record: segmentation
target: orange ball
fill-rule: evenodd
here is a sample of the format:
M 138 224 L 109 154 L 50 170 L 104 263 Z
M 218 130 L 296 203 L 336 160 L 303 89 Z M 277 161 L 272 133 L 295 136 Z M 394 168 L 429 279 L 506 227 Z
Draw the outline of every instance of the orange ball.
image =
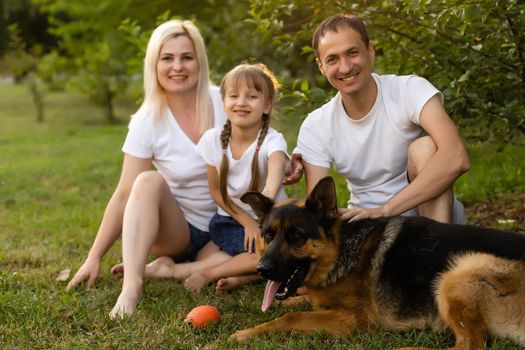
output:
M 209 323 L 213 321 L 220 321 L 220 314 L 219 310 L 215 307 L 210 305 L 202 305 L 194 308 L 189 312 L 184 321 L 191 325 L 195 328 L 199 328 L 203 327 Z

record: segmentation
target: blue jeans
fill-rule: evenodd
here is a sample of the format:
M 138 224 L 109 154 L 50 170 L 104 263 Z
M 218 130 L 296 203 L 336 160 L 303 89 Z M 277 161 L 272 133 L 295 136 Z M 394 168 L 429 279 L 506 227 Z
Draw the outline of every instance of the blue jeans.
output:
M 210 233 L 210 239 L 222 250 L 232 256 L 245 252 L 244 245 L 244 227 L 231 217 L 215 214 L 212 218 L 209 225 Z

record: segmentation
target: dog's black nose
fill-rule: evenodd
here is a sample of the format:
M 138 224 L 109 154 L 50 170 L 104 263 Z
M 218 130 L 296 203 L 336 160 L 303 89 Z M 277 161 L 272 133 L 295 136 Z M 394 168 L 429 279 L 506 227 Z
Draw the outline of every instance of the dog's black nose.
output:
M 271 279 L 271 277 L 274 271 L 275 271 L 275 267 L 268 261 L 264 261 L 262 258 L 257 265 L 257 270 L 261 277 L 265 278 L 266 279 Z

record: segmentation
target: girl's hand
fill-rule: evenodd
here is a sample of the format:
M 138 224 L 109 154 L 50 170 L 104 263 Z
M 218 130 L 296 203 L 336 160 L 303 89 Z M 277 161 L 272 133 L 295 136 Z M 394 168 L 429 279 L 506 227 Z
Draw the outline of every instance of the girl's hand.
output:
M 251 254 L 255 249 L 255 242 L 257 237 L 261 235 L 261 231 L 258 224 L 253 220 L 249 223 L 250 224 L 244 226 L 244 247 L 247 252 Z
M 88 279 L 86 288 L 87 290 L 91 289 L 94 285 L 95 281 L 98 277 L 100 273 L 100 260 L 94 258 L 92 259 L 88 258 L 84 263 L 78 270 L 74 276 L 67 285 L 66 290 L 70 290 L 76 287 L 80 283 L 87 279 Z

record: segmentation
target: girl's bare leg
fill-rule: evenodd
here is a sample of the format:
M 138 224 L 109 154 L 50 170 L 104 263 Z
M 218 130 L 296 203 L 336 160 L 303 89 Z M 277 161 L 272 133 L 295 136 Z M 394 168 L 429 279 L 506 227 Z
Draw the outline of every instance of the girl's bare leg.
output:
M 225 261 L 219 265 L 203 269 L 201 271 L 193 273 L 186 279 L 185 284 L 187 289 L 193 292 L 199 292 L 206 285 L 220 278 L 252 274 L 256 273 L 256 267 L 260 257 L 256 254 L 250 253 L 241 253 Z
M 154 171 L 147 171 L 139 175 L 135 181 L 124 212 L 122 235 L 122 251 L 124 274 L 122 290 L 115 305 L 110 313 L 110 318 L 122 317 L 133 314 L 142 294 L 145 264 L 149 251 L 158 256 L 175 256 L 183 254 L 190 240 L 190 232 L 184 216 L 161 175 Z

